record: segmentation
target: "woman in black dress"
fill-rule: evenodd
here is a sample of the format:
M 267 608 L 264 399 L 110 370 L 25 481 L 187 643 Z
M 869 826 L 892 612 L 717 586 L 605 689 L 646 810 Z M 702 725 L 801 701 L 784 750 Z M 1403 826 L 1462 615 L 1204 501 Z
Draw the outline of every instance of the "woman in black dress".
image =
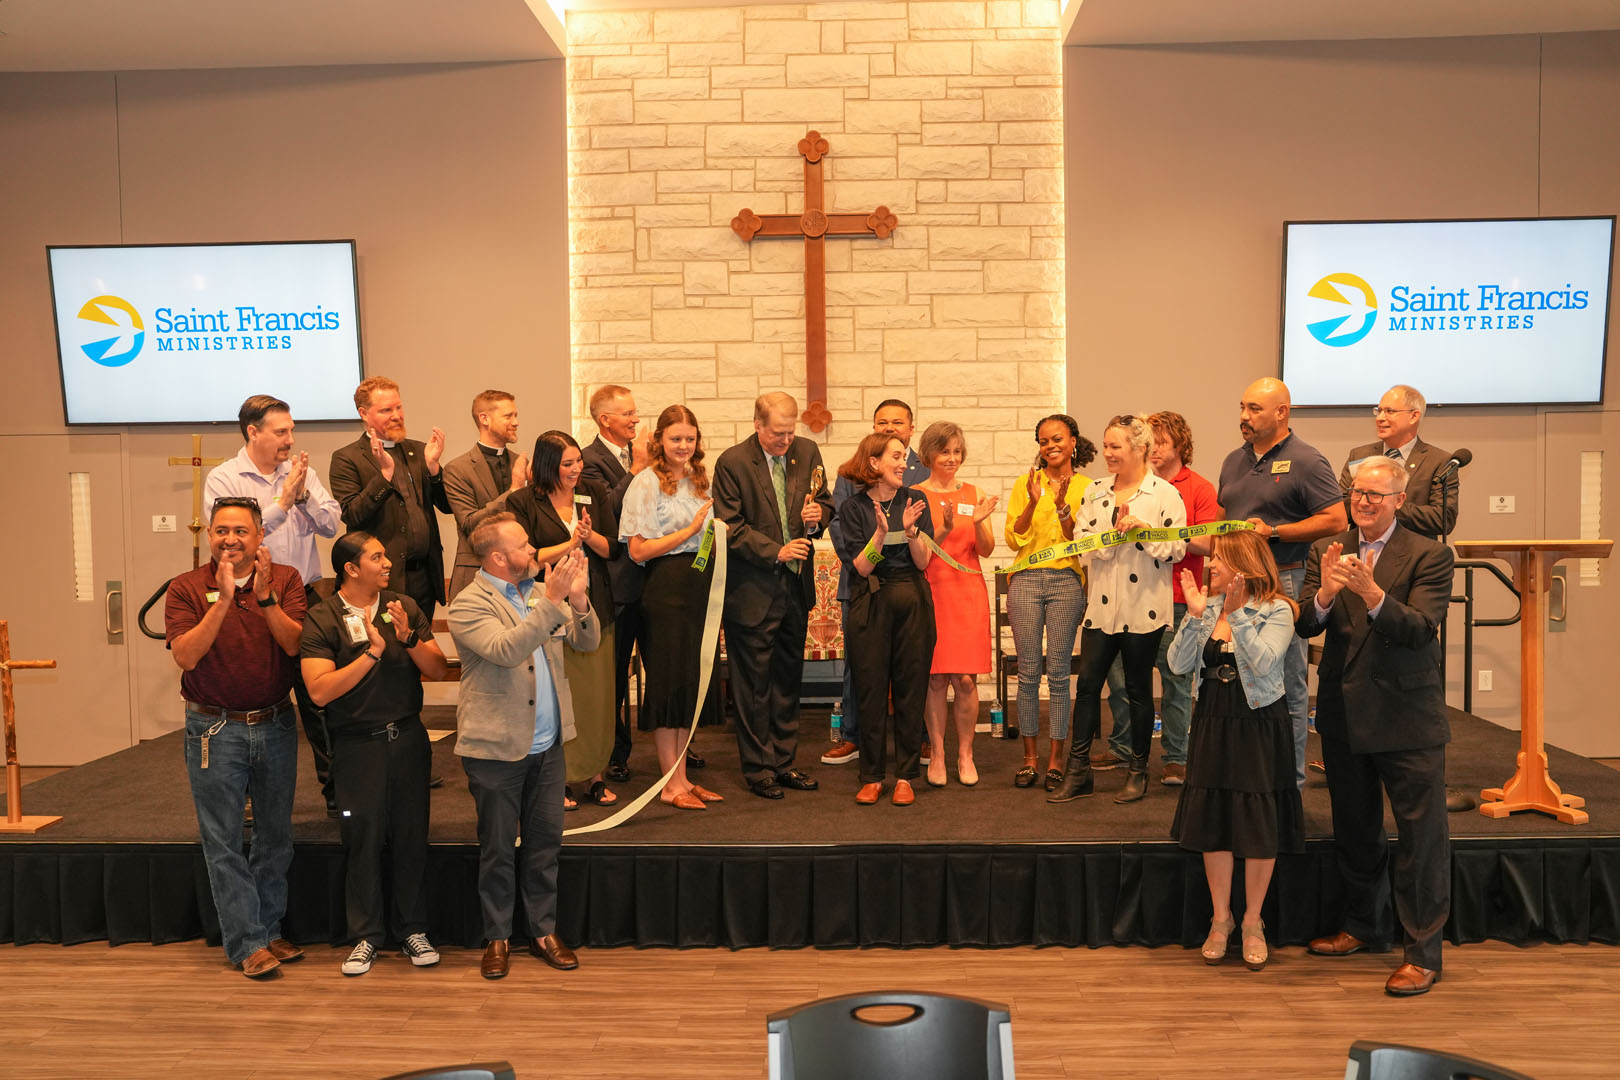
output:
M 530 485 L 511 494 L 506 505 L 526 531 L 541 567 L 583 546 L 589 561 L 588 597 L 601 623 L 601 641 L 595 650 L 583 654 L 565 645 L 565 666 L 571 693 L 576 736 L 566 747 L 568 783 L 586 782 L 585 796 L 598 805 L 609 806 L 619 801 L 602 777 L 614 743 L 614 606 L 606 563 L 618 554 L 617 523 L 603 491 L 591 481 L 582 479 L 583 459 L 579 445 L 569 433 L 554 429 L 539 436 L 534 444 Z M 564 809 L 575 809 L 569 790 Z
M 1186 783 L 1181 793 L 1170 833 L 1185 848 L 1202 852 L 1213 908 L 1210 931 L 1201 951 L 1206 963 L 1218 963 L 1225 957 L 1234 925 L 1230 901 L 1235 857 L 1244 859 L 1245 905 L 1242 926 L 1242 957 L 1249 968 L 1260 971 L 1268 956 L 1261 911 L 1279 852 L 1299 853 L 1304 851 L 1303 810 L 1295 780 L 1293 738 L 1283 684 L 1285 657 L 1294 634 L 1295 604 L 1282 591 L 1275 562 L 1263 538 L 1247 531 L 1214 537 L 1208 596 L 1186 570 L 1181 580 L 1188 613 L 1169 650 L 1170 668 L 1178 674 L 1204 670 L 1190 736 Z

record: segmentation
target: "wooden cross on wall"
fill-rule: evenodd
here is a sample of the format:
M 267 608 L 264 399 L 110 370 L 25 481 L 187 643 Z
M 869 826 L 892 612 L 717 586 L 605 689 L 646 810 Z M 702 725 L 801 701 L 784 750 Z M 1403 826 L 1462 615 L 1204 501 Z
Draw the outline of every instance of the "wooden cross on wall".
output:
M 205 478 L 203 468 L 221 464 L 225 459 L 206 458 L 202 457 L 202 435 L 192 434 L 192 453 L 190 457 L 169 456 L 168 465 L 192 468 L 193 519 L 187 526 L 192 536 L 193 570 L 200 565 L 198 537 L 205 527 L 201 518 L 202 506 L 202 496 Z
M 832 418 L 827 409 L 825 237 L 874 234 L 880 239 L 887 238 L 897 226 L 897 218 L 883 205 L 870 214 L 826 214 L 821 163 L 830 148 L 828 141 L 813 129 L 798 144 L 798 151 L 804 158 L 805 209 L 801 215 L 756 215 L 746 207 L 731 221 L 731 229 L 746 242 L 756 238 L 803 237 L 805 242 L 806 364 L 806 389 L 809 402 L 800 419 L 812 431 L 820 433 Z

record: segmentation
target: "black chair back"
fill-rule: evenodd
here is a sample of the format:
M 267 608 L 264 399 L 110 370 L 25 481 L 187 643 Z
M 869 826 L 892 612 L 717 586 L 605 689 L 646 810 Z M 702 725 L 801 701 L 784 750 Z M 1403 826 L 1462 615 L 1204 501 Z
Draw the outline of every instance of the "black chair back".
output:
M 1462 1056 L 1416 1047 L 1363 1040 L 1354 1043 L 1350 1048 L 1346 1080 L 1532 1080 L 1528 1075 Z
M 934 1080 L 1009 1080 L 1013 1076 L 1010 1013 L 1005 1005 L 968 998 L 913 991 L 889 991 L 845 995 L 812 1002 L 768 1016 L 769 1074 L 772 1080 L 908 1080 L 913 1077 Z M 874 1015 L 883 1006 L 894 1016 Z

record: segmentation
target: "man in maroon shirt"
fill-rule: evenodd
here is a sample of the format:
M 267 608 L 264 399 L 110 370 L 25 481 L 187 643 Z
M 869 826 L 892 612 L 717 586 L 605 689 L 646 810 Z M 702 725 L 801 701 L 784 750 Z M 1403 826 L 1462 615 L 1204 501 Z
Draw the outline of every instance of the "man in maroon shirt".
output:
M 1164 766 L 1162 783 L 1175 787 L 1185 783 L 1188 738 L 1193 704 L 1194 674 L 1176 675 L 1168 664 L 1168 648 L 1186 613 L 1180 574 L 1186 568 L 1200 583 L 1203 579 L 1204 557 L 1210 550 L 1207 537 L 1188 541 L 1186 556 L 1173 566 L 1173 623 L 1162 637 L 1157 662 L 1161 687 L 1161 745 Z M 1214 484 L 1189 468 L 1194 448 L 1187 420 L 1177 412 L 1163 411 L 1148 417 L 1156 438 L 1149 457 L 1157 476 L 1169 480 L 1183 498 L 1188 526 L 1221 520 L 1221 512 Z M 1093 768 L 1112 769 L 1129 758 L 1129 705 L 1121 663 L 1117 659 L 1108 677 L 1110 711 L 1115 721 L 1108 747 L 1092 753 Z
M 283 962 L 299 959 L 303 951 L 281 936 L 292 847 L 291 813 L 296 782 L 296 710 L 289 697 L 305 611 L 305 589 L 295 568 L 272 563 L 263 541 L 262 517 L 255 498 L 227 497 L 214 502 L 208 532 L 212 558 L 209 564 L 175 578 L 168 587 L 165 615 L 167 643 L 180 669 L 186 720 L 185 754 L 206 865 L 228 960 L 253 979 L 270 974 Z M 255 807 L 250 858 L 242 855 L 242 814 L 249 794 Z

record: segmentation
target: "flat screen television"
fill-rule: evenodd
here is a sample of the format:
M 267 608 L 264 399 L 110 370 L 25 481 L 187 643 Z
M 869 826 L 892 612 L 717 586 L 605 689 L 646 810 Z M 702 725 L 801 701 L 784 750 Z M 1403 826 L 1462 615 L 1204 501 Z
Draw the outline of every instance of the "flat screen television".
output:
M 1412 384 L 1434 405 L 1523 405 L 1590 404 L 1602 402 L 1616 217 L 1458 220 L 1285 222 L 1280 375 L 1290 387 L 1294 406 L 1362 406 L 1374 404 L 1392 384 Z
M 242 401 L 255 394 L 270 394 L 288 402 L 297 421 L 354 420 L 353 389 L 363 376 L 354 241 L 327 241 L 48 247 L 47 251 L 66 424 L 234 423 Z

